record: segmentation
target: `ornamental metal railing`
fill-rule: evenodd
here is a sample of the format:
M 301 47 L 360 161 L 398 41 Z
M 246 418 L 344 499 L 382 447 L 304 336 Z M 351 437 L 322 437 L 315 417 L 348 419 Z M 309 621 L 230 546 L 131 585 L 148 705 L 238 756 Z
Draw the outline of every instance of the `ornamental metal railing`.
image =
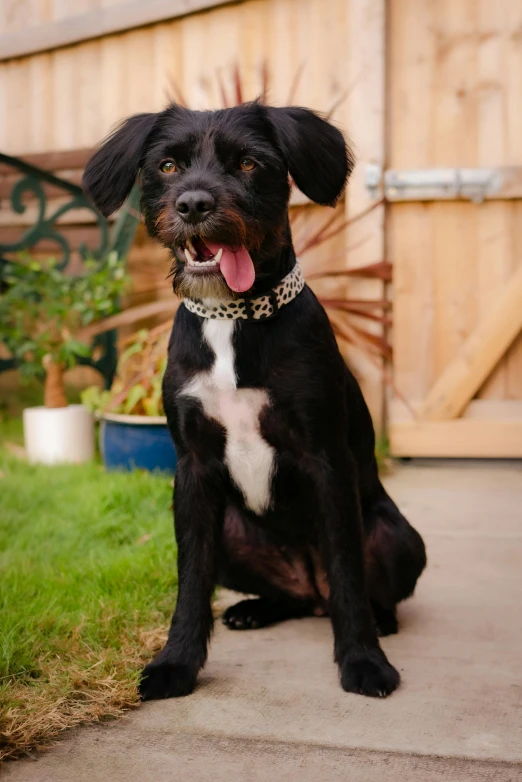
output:
M 0 206 L 4 214 L 10 211 L 15 215 L 23 215 L 30 208 L 34 213 L 29 224 L 20 225 L 20 230 L 12 240 L 4 241 L 0 235 L 0 284 L 5 263 L 16 261 L 17 255 L 34 251 L 41 242 L 46 240 L 56 247 L 58 252 L 48 253 L 53 255 L 60 270 L 66 269 L 77 253 L 81 260 L 88 257 L 99 259 L 102 264 L 109 253 L 115 251 L 120 258 L 125 257 L 130 249 L 139 223 L 139 188 L 135 186 L 112 228 L 107 221 L 90 202 L 80 186 L 18 158 L 0 153 L 0 165 L 13 171 L 13 183 L 7 196 L 1 199 Z M 116 332 L 112 330 L 99 335 L 94 339 L 93 350 L 96 360 L 82 358 L 81 363 L 93 366 L 103 374 L 107 387 L 112 381 L 117 363 Z M 64 216 L 78 210 L 87 210 L 90 214 L 87 220 L 97 228 L 94 246 L 81 243 L 75 246 L 64 229 L 67 224 L 62 221 Z M 0 358 L 0 372 L 16 367 L 14 359 Z M 53 194 L 50 198 L 46 185 L 52 187 Z

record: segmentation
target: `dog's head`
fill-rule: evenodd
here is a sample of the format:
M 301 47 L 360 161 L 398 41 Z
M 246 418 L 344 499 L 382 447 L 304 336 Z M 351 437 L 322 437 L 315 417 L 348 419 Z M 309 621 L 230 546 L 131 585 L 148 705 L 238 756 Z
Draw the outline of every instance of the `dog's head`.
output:
M 142 207 L 148 231 L 172 251 L 174 259 L 173 274 L 175 292 L 183 296 L 225 298 L 251 290 L 257 276 L 268 273 L 267 267 L 288 240 L 287 211 L 290 190 L 289 174 L 301 191 L 317 204 L 334 205 L 341 193 L 353 165 L 353 159 L 341 132 L 313 112 L 302 108 L 270 108 L 257 102 L 212 112 L 199 112 L 172 105 L 162 112 L 136 115 L 124 120 L 88 162 L 83 179 L 84 188 L 100 211 L 107 217 L 121 206 L 141 171 Z

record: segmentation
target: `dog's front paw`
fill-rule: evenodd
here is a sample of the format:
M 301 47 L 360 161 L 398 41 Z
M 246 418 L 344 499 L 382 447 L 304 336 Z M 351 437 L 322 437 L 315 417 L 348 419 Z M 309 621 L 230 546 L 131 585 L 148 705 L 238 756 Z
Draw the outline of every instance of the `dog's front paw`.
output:
M 173 663 L 160 659 L 151 662 L 143 669 L 139 685 L 139 693 L 142 701 L 175 697 L 182 697 L 190 694 L 194 689 L 196 681 L 196 672 L 190 667 L 186 665 Z
M 350 656 L 343 661 L 340 667 L 341 679 L 341 685 L 345 691 L 373 697 L 385 697 L 392 693 L 398 686 L 400 682 L 400 676 L 398 672 L 388 661 L 385 655 L 379 647 Z

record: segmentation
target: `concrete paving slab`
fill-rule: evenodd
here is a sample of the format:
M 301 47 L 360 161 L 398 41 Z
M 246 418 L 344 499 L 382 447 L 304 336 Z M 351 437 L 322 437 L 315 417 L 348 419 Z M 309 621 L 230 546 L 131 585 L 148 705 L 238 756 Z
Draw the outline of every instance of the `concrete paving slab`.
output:
M 288 743 L 229 739 L 212 736 L 197 736 L 172 732 L 168 736 L 149 734 L 144 737 L 124 723 L 106 728 L 102 740 L 97 729 L 84 728 L 80 733 L 81 741 L 64 743 L 38 761 L 18 763 L 22 774 L 6 773 L 6 779 L 27 782 L 89 782 L 101 780 L 105 782 L 464 782 L 520 782 L 520 769 L 512 764 L 396 754 Z
M 218 626 L 207 664 L 195 694 L 185 699 L 146 704 L 117 724 L 79 730 L 35 762 L 23 761 L 6 766 L 6 780 L 40 782 L 166 779 L 216 780 L 338 780 L 457 780 L 522 780 L 522 516 L 522 466 L 517 463 L 414 463 L 399 467 L 386 481 L 389 490 L 427 542 L 429 565 L 415 597 L 400 608 L 400 634 L 383 640 L 383 647 L 403 676 L 403 686 L 387 700 L 373 700 L 342 692 L 333 663 L 331 630 L 327 619 L 304 619 L 257 631 L 232 632 Z

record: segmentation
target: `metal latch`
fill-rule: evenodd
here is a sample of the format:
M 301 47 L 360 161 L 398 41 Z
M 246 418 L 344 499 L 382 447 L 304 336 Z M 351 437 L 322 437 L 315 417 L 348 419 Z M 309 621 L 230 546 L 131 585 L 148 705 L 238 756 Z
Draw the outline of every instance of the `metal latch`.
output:
M 389 169 L 384 172 L 384 197 L 390 201 L 443 200 L 465 199 L 478 203 L 502 190 L 503 178 L 501 171 L 497 168 L 436 168 L 432 169 L 423 169 L 401 170 Z M 377 198 L 383 177 L 381 166 L 368 163 L 365 174 L 365 184 L 371 198 Z

